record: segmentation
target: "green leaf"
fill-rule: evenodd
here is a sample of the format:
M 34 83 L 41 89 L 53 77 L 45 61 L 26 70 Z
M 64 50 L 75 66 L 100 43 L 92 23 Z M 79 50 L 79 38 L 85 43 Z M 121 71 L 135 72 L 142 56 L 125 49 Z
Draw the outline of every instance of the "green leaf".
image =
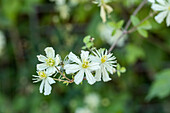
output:
M 144 29 L 142 29 L 138 28 L 137 30 L 139 34 L 146 38 L 148 37 L 148 32 Z
M 114 36 L 116 33 L 117 29 L 114 29 L 112 32 L 112 36 Z
M 148 30 L 152 28 L 152 26 L 148 20 L 145 21 L 138 27 L 146 30 Z
M 124 20 L 120 20 L 116 25 L 117 30 L 118 29 L 121 29 L 124 23 Z
M 135 26 L 139 24 L 140 23 L 140 19 L 137 17 L 132 15 L 130 18 L 132 22 L 133 26 Z
M 111 27 L 116 28 L 117 24 L 113 21 L 111 22 L 106 23 Z
M 86 45 L 87 48 L 90 48 L 94 45 L 93 44 L 92 42 L 88 42 Z
M 89 34 L 88 36 L 84 37 L 83 41 L 85 44 L 89 42 L 91 37 Z
M 88 47 L 84 46 L 83 45 L 82 49 L 86 49 Z
M 151 87 L 149 93 L 146 98 L 148 100 L 150 100 L 155 97 L 163 98 L 167 97 L 170 93 L 170 69 L 166 69 L 162 71 L 157 74 L 156 73 L 156 78 Z

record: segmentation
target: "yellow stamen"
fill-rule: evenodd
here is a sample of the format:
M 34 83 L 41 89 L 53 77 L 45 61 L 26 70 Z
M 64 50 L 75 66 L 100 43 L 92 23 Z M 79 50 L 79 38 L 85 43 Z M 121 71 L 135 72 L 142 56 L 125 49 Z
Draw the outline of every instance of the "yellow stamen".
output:
M 170 6 L 169 5 L 168 10 L 170 10 Z
M 83 67 L 84 68 L 88 68 L 89 66 L 89 61 L 85 60 L 83 60 L 82 68 Z
M 101 62 L 102 63 L 103 63 L 107 60 L 107 56 L 105 54 L 103 57 L 102 55 Z
M 55 63 L 54 59 L 50 58 L 49 58 L 47 59 L 46 60 L 46 64 L 49 66 L 54 66 L 55 64 Z
M 44 71 L 39 71 L 38 74 L 41 78 L 46 78 L 47 76 Z

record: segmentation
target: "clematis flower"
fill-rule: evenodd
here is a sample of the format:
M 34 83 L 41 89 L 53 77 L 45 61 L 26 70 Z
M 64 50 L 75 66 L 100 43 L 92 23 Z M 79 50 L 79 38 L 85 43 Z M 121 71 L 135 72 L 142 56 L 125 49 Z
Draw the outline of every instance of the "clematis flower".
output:
M 166 22 L 167 26 L 170 26 L 170 0 L 155 0 L 158 2 L 153 3 L 151 8 L 155 11 L 160 11 L 160 12 L 156 17 L 155 15 L 155 19 L 159 24 L 162 23 L 165 18 L 166 18 Z
M 74 63 L 72 64 L 67 64 L 64 66 L 64 70 L 65 69 L 67 74 L 76 73 L 77 71 L 77 73 L 74 78 L 74 82 L 77 84 L 80 84 L 82 81 L 84 77 L 85 74 L 86 76 L 86 78 L 89 84 L 91 84 L 91 85 L 95 83 L 96 81 L 94 77 L 91 72 L 100 68 L 99 65 L 99 63 L 92 62 L 89 58 L 89 52 L 87 51 L 83 51 L 82 49 L 81 54 L 81 59 L 79 59 L 76 55 L 71 52 L 70 53 L 68 56 L 69 60 L 70 60 Z
M 33 77 L 37 77 L 32 80 L 34 80 L 33 83 L 38 83 L 36 82 L 42 81 L 40 86 L 39 89 L 40 93 L 43 93 L 43 89 L 44 91 L 44 95 L 49 95 L 51 93 L 52 87 L 50 85 L 55 83 L 56 82 L 52 79 L 54 78 L 49 77 L 53 74 L 52 73 L 48 73 L 45 71 L 38 71 L 37 74 L 38 72 L 38 76 L 36 75 L 32 75 Z
M 106 4 L 108 1 L 109 0 L 95 0 L 97 1 L 92 2 L 99 5 L 98 6 L 100 7 L 100 16 L 102 19 L 103 23 L 107 22 L 106 21 L 106 11 L 108 15 L 113 11 L 112 7 Z
M 52 47 L 48 47 L 46 48 L 45 49 L 46 56 L 41 55 L 37 55 L 39 61 L 43 63 L 39 64 L 37 64 L 37 70 L 41 71 L 46 69 L 47 73 L 54 73 L 58 70 L 54 67 L 56 66 L 59 70 L 60 68 L 60 66 L 58 66 L 61 61 L 60 58 L 61 57 L 57 54 L 55 58 L 55 52 L 53 48 Z
M 107 49 L 105 52 L 104 49 L 100 49 L 99 52 L 97 49 L 96 52 L 93 52 L 95 56 L 91 56 L 92 61 L 97 62 L 100 64 L 100 68 L 97 70 L 96 71 L 95 77 L 96 81 L 101 81 L 101 78 L 103 78 L 103 81 L 106 82 L 112 79 L 110 78 L 108 72 L 110 72 L 110 74 L 114 74 L 112 73 L 115 72 L 115 68 L 113 68 L 117 66 L 116 62 L 117 63 L 116 59 L 115 61 L 116 57 L 112 55 L 114 54 L 109 53 L 108 55 L 107 53 Z
M 155 0 L 148 0 L 149 2 L 154 3 L 155 3 Z

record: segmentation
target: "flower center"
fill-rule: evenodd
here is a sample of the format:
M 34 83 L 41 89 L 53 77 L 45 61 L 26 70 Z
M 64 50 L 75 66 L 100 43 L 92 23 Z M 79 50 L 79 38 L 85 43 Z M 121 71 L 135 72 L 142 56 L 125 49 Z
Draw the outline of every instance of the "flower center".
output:
M 89 66 L 89 61 L 85 60 L 83 60 L 82 68 L 83 67 L 84 68 L 88 68 Z
M 46 64 L 49 66 L 54 66 L 55 64 L 55 63 L 54 59 L 50 58 L 49 58 L 47 59 L 46 60 Z
M 39 70 L 38 75 L 42 78 L 46 78 L 48 76 L 44 73 L 46 72 L 40 71 Z
M 103 63 L 107 60 L 107 56 L 105 54 L 103 57 L 102 55 L 101 62 L 102 63 Z
M 168 10 L 170 10 L 170 6 L 169 5 Z

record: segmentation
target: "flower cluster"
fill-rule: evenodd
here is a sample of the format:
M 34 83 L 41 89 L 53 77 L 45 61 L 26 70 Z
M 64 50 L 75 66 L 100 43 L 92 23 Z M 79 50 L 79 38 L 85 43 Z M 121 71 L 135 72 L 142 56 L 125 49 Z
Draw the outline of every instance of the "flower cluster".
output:
M 83 80 L 87 80 L 87 82 L 91 85 L 95 83 L 97 81 L 101 81 L 102 79 L 105 83 L 106 82 L 111 80 L 108 73 L 113 74 L 116 70 L 117 63 L 116 58 L 112 53 L 108 53 L 107 50 L 103 49 L 95 50 L 91 51 L 91 55 L 89 51 L 87 51 L 81 50 L 80 58 L 70 51 L 69 55 L 64 59 L 68 58 L 63 63 L 58 53 L 55 57 L 55 52 L 53 48 L 48 46 L 45 50 L 46 56 L 40 55 L 37 56 L 38 60 L 43 63 L 37 64 L 37 74 L 39 75 L 34 75 L 32 76 L 36 78 L 33 78 L 34 82 L 32 83 L 36 83 L 40 81 L 41 81 L 41 84 L 39 89 L 42 94 L 44 89 L 44 95 L 48 95 L 51 93 L 52 87 L 49 85 L 56 83 L 55 80 L 60 82 L 67 83 L 67 84 L 75 82 L 78 86 Z M 72 79 L 66 77 L 65 73 L 73 76 Z M 59 78 L 53 78 L 59 73 L 61 73 L 60 74 Z

